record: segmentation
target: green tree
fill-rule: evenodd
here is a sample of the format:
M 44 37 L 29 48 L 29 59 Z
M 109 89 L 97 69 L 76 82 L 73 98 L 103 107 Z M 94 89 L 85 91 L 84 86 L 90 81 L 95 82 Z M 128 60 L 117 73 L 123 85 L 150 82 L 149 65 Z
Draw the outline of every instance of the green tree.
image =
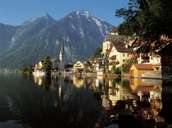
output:
M 123 64 L 121 68 L 122 68 L 122 72 L 127 73 L 130 71 L 130 67 L 138 61 L 134 58 L 126 60 L 125 64 Z
M 172 36 L 172 1 L 168 0 L 129 0 L 128 7 L 128 9 L 124 8 L 119 9 L 116 11 L 116 15 L 120 17 L 122 17 L 126 20 L 118 27 L 119 33 L 127 35 L 136 35 L 145 42 L 145 49 L 151 50 L 155 50 L 159 45 L 161 36 L 164 35 L 168 36 Z
M 95 52 L 91 57 L 92 58 L 100 58 L 104 56 L 101 54 L 102 50 L 102 45 L 98 47 Z
M 168 71 L 172 76 L 172 54 L 170 50 L 172 46 L 172 1 L 170 0 L 129 0 L 128 7 L 129 8 L 123 8 L 119 9 L 116 11 L 116 15 L 124 18 L 124 21 L 118 28 L 119 33 L 122 34 L 130 36 L 135 36 L 136 41 L 138 40 L 142 43 L 139 49 L 141 53 L 142 52 L 155 52 L 161 55 L 162 69 L 162 75 L 165 76 Z M 166 37 L 163 40 L 162 37 Z M 164 49 L 164 45 L 165 43 L 165 47 Z M 165 48 L 165 53 L 164 51 Z
M 43 61 L 43 69 L 46 73 L 50 73 L 52 68 L 52 64 L 51 59 L 48 55 Z
M 121 67 L 118 67 L 114 66 L 113 65 L 112 70 L 113 73 L 121 75 L 121 69 L 122 71 Z

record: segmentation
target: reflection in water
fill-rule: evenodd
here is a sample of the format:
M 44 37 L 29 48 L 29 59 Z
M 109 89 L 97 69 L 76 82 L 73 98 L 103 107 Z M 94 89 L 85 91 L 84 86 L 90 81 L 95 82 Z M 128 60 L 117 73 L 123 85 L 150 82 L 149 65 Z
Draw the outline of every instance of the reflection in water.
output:
M 32 128 L 40 127 L 40 124 L 42 128 L 47 127 L 57 126 L 66 127 L 84 127 L 93 127 L 96 121 L 100 115 L 100 108 L 97 101 L 94 97 L 93 93 L 89 90 L 85 89 L 81 87 L 79 89 L 71 84 L 70 81 L 71 80 L 67 80 L 62 77 L 57 78 L 59 79 L 54 79 L 50 81 L 52 82 L 48 82 L 46 81 L 52 78 L 43 78 L 42 82 L 43 81 L 41 86 L 46 88 L 48 91 L 36 87 L 36 92 L 32 93 L 33 98 L 34 96 L 34 100 L 26 101 L 22 104 L 24 105 L 29 103 L 31 107 L 29 112 L 24 109 L 18 109 L 22 114 L 20 115 L 25 115 L 25 116 L 21 118 L 28 123 Z M 91 104 L 87 105 L 88 101 Z M 68 83 L 65 82 L 68 81 Z
M 123 79 L 106 79 L 102 77 L 94 78 L 77 78 L 73 76 L 67 77 L 65 78 L 60 76 L 56 78 L 46 77 L 42 77 L 30 79 L 23 79 L 19 76 L 0 76 L 0 81 L 4 84 L 0 84 L 0 121 L 11 120 L 16 120 L 14 124 L 20 124 L 20 127 L 27 128 L 49 128 L 53 127 L 76 128 L 101 128 L 115 123 L 121 128 L 130 126 L 131 127 L 141 127 L 145 128 L 150 127 L 150 128 L 159 127 L 165 128 L 166 126 L 165 122 L 172 123 L 171 117 L 172 113 L 171 109 L 172 107 L 172 91 L 171 86 L 167 86 L 159 80 L 139 79 L 133 79 L 129 80 Z M 0 127 L 2 126 L 0 122 Z
M 73 84 L 78 88 L 82 87 L 83 85 L 84 87 L 84 79 L 81 78 L 77 78 L 74 74 L 73 79 Z
M 39 86 L 41 86 L 43 83 L 43 77 L 34 77 L 34 82 Z
M 162 87 L 163 85 L 162 94 L 162 102 L 163 106 L 161 114 L 165 119 L 166 121 L 167 122 L 172 124 L 172 116 L 171 118 L 172 114 L 172 81 L 163 81 Z

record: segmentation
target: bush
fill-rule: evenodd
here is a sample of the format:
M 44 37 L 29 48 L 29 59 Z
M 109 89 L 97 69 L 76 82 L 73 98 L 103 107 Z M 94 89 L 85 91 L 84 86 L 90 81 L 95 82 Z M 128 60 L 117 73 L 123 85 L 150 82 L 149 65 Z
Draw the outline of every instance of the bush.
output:
M 117 67 L 113 66 L 112 68 L 112 72 L 116 74 L 121 74 L 121 67 Z

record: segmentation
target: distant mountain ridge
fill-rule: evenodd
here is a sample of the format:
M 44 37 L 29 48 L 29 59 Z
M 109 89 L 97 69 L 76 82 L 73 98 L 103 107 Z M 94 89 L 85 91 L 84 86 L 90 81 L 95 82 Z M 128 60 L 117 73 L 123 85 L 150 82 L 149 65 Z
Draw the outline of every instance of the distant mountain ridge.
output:
M 18 68 L 24 65 L 31 65 L 37 62 L 47 55 L 53 58 L 57 58 L 58 56 L 61 42 L 63 42 L 64 46 L 66 61 L 68 62 L 89 57 L 96 49 L 100 45 L 104 39 L 106 34 L 110 32 L 113 26 L 112 25 L 93 16 L 87 11 L 74 11 L 63 18 L 57 21 L 47 14 L 47 15 L 29 20 L 25 22 L 19 26 L 12 26 L 0 24 L 0 49 L 3 49 L 2 52 L 0 50 L 0 68 Z

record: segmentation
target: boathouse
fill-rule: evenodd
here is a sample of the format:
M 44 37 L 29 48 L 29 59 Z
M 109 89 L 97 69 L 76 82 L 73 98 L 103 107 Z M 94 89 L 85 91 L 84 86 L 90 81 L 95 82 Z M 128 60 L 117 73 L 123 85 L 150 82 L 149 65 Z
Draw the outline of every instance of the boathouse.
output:
M 136 64 L 132 65 L 130 69 L 131 77 L 135 77 L 142 78 L 145 73 L 149 72 L 153 72 L 154 70 L 154 65 L 152 64 Z

